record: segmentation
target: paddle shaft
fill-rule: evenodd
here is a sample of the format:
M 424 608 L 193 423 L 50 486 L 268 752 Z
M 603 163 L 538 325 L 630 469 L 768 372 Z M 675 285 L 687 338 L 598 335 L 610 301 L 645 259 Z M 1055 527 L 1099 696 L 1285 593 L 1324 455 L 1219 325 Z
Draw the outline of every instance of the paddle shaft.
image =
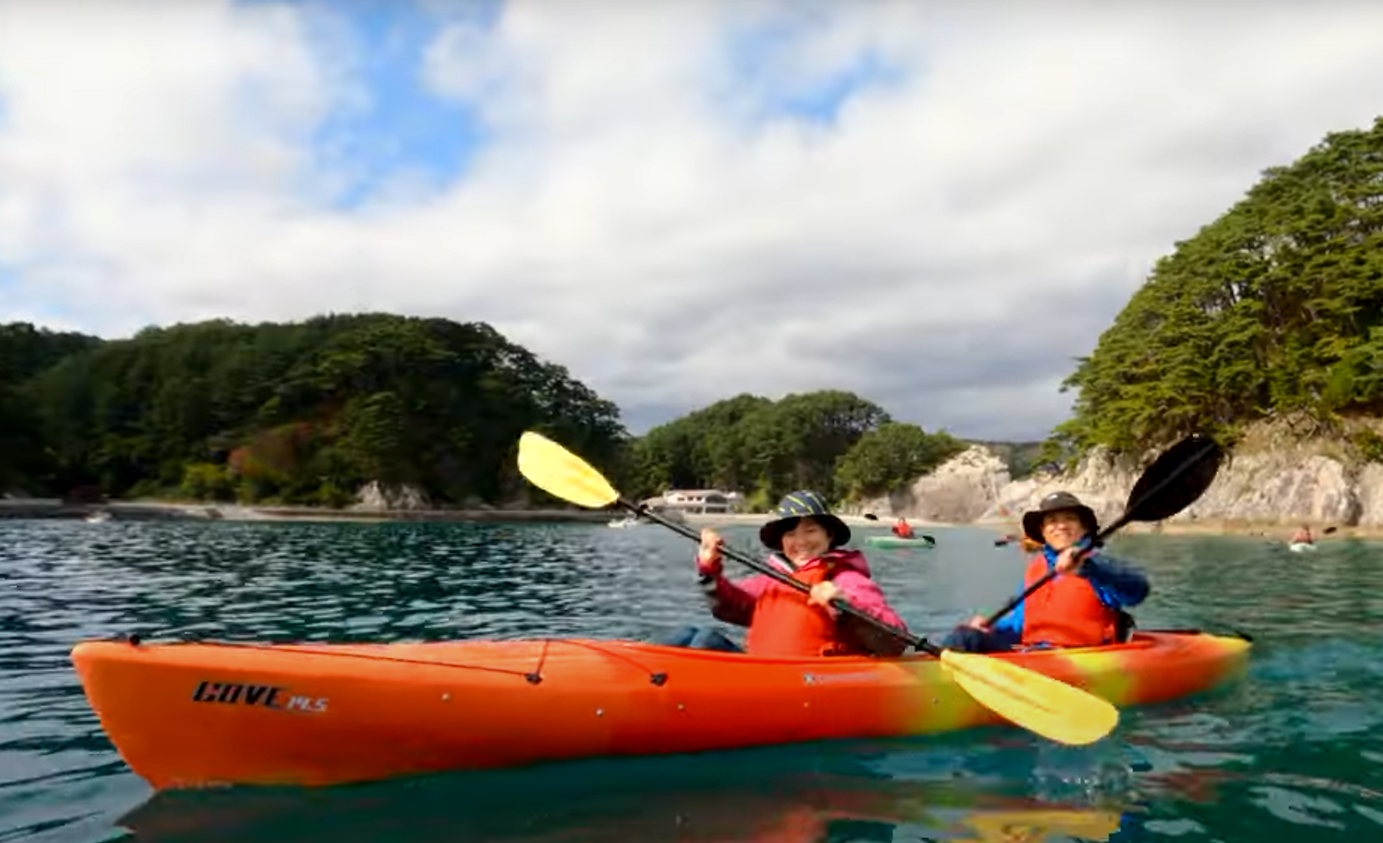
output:
M 1172 472 L 1160 483 L 1137 501 L 1132 503 L 1117 520 L 1097 534 L 1091 545 L 1091 549 L 1100 546 L 1112 534 L 1135 519 L 1139 509 L 1148 501 L 1154 498 L 1207 455 L 1212 452 L 1213 448 L 1207 448 L 1195 457 L 1185 462 Z M 1000 619 L 1018 607 L 1026 598 L 1052 580 L 1058 573 L 1054 567 L 985 620 L 985 625 L 991 627 Z
M 892 635 L 916 649 L 938 657 L 942 650 L 926 640 L 884 622 L 858 609 L 847 601 L 836 598 L 831 605 L 839 611 L 871 624 L 879 629 Z M 810 593 L 811 587 L 774 567 L 728 546 L 723 546 L 722 554 L 803 593 Z M 694 541 L 700 542 L 700 534 L 687 526 L 667 519 L 624 499 L 618 499 L 617 504 L 639 515 L 664 526 Z

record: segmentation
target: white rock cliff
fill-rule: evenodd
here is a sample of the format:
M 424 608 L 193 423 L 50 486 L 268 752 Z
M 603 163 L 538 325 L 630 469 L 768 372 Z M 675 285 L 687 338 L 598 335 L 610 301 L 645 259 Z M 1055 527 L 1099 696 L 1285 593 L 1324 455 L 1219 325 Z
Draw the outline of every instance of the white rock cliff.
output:
M 382 512 L 401 510 L 424 510 L 429 508 L 429 502 L 421 490 L 406 484 L 396 486 L 383 484 L 378 481 L 372 481 L 357 491 L 357 502 L 350 508 L 357 511 Z
M 930 474 L 920 477 L 909 486 L 886 497 L 866 502 L 862 511 L 897 515 L 926 520 L 962 523 L 976 520 L 991 508 L 1004 487 L 1010 483 L 1009 470 L 1003 460 L 983 446 L 973 446 L 939 466 Z
M 1323 438 L 1286 440 L 1266 433 L 1261 427 L 1226 457 L 1212 485 L 1198 501 L 1168 521 L 1175 522 L 1211 521 L 1269 525 L 1326 524 L 1344 526 L 1383 527 L 1383 463 L 1363 463 L 1338 441 Z M 1005 463 L 986 448 L 976 445 L 891 496 L 866 503 L 865 511 L 954 523 L 1013 520 L 1047 494 L 1060 488 L 1074 493 L 1095 510 L 1104 524 L 1121 513 L 1128 494 L 1142 469 L 1130 459 L 1115 459 L 1104 449 L 1093 450 L 1069 473 L 1036 475 L 1011 482 Z

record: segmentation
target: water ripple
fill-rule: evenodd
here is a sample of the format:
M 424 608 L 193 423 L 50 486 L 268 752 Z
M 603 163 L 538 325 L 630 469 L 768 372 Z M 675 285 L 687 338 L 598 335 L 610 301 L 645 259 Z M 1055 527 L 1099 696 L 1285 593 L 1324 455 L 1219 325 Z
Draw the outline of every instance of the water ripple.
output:
M 663 530 L 564 525 L 114 523 L 0 522 L 0 841 L 112 841 L 134 829 L 139 840 L 301 839 L 304 828 L 337 840 L 712 840 L 997 839 L 993 827 L 1047 829 L 1059 839 L 1340 840 L 1377 837 L 1383 817 L 1383 594 L 1369 587 L 1381 553 L 1377 544 L 1339 540 L 1304 558 L 1263 540 L 1140 536 L 1117 539 L 1112 550 L 1143 563 L 1154 577 L 1155 593 L 1139 614 L 1140 625 L 1246 629 L 1257 639 L 1248 680 L 1217 696 L 1127 712 L 1116 739 L 1077 749 L 1053 746 L 1016 729 L 990 729 L 920 741 L 879 741 L 578 765 L 322 791 L 158 795 L 130 773 L 107 742 L 71 671 L 67 653 L 78 640 L 138 633 L 147 638 L 198 636 L 250 641 L 389 641 L 532 636 L 651 637 L 684 623 L 707 622 L 690 562 L 693 545 Z M 936 551 L 871 551 L 875 575 L 916 631 L 935 636 L 974 611 L 995 606 L 1012 594 L 1022 564 L 1012 548 L 996 548 L 983 530 L 941 530 Z M 726 534 L 752 547 L 753 530 L 733 527 Z

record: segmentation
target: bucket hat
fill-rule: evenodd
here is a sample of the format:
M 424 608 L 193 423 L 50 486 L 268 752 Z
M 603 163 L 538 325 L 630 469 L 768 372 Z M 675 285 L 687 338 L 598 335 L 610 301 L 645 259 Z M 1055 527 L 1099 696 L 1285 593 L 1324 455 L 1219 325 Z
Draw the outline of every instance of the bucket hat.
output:
M 840 518 L 831 513 L 825 502 L 817 492 L 800 490 L 786 494 L 772 512 L 772 519 L 760 528 L 759 535 L 762 543 L 771 550 L 782 551 L 782 535 L 794 528 L 802 517 L 813 517 L 825 527 L 831 538 L 830 548 L 834 549 L 848 542 L 851 537 L 851 530 Z
M 1039 544 L 1046 544 L 1042 532 L 1042 520 L 1047 513 L 1067 510 L 1076 512 L 1088 534 L 1093 536 L 1098 530 L 1098 520 L 1093 510 L 1084 504 L 1074 495 L 1065 491 L 1056 491 L 1041 499 L 1036 509 L 1024 513 L 1022 523 L 1025 535 Z

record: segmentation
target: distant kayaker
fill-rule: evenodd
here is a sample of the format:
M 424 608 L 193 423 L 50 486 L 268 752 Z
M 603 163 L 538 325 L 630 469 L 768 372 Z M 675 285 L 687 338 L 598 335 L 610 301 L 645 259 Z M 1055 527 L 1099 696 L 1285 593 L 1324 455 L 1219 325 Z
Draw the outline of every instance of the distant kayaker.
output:
M 1017 534 L 1006 534 L 994 540 L 994 545 L 998 547 L 1006 546 L 1021 539 Z M 1030 546 L 1032 543 L 1024 537 L 1021 541 L 1021 547 L 1027 552 L 1034 552 L 1036 548 Z
M 893 534 L 901 538 L 912 538 L 914 533 L 912 528 L 905 518 L 900 516 L 892 527 Z
M 734 583 L 723 575 L 722 539 L 712 528 L 703 529 L 696 565 L 714 617 L 723 622 L 748 627 L 746 650 L 750 655 L 779 656 L 859 655 L 899 655 L 907 646 L 897 638 L 828 606 L 835 597 L 843 598 L 856 608 L 896 628 L 907 629 L 872 578 L 867 561 L 860 551 L 841 549 L 851 538 L 850 528 L 828 509 L 819 494 L 800 490 L 784 497 L 760 532 L 761 542 L 774 553 L 767 562 L 811 587 L 809 596 L 759 573 Z M 667 643 L 729 650 L 734 643 L 717 633 L 689 628 Z
M 1146 575 L 1097 550 L 1089 551 L 1090 540 L 1099 529 L 1095 513 L 1068 492 L 1054 492 L 1043 499 L 1036 510 L 1023 514 L 1025 537 L 1039 548 L 1029 560 L 1021 590 L 1053 569 L 1060 573 L 989 629 L 979 614 L 967 624 L 954 629 L 941 646 L 965 652 L 998 652 L 1018 648 L 1095 646 L 1117 641 L 1128 619 L 1125 610 L 1145 601 L 1150 588 Z
M 1290 540 L 1289 544 L 1314 544 L 1311 530 L 1308 525 L 1302 525 L 1300 529 L 1295 532 Z

